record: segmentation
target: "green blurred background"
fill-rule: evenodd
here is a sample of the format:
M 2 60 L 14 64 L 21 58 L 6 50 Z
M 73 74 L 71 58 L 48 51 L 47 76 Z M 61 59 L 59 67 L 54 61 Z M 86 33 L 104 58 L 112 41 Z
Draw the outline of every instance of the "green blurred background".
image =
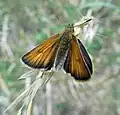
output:
M 26 84 L 26 80 L 16 80 L 22 75 L 30 70 L 20 63 L 20 57 L 30 49 L 55 33 L 58 33 L 64 30 L 65 25 L 69 23 L 73 23 L 80 20 L 83 16 L 87 15 L 88 11 L 92 11 L 92 15 L 98 20 L 98 28 L 96 34 L 92 39 L 91 42 L 86 42 L 90 40 L 84 40 L 86 47 L 91 55 L 93 61 L 94 67 L 94 73 L 90 81 L 83 83 L 76 84 L 72 78 L 67 76 L 59 75 L 59 77 L 54 76 L 48 87 L 44 87 L 42 91 L 38 93 L 36 97 L 32 115 L 120 115 L 120 1 L 118 0 L 67 0 L 0 0 L 0 115 L 18 115 L 17 114 L 21 104 L 15 108 L 11 108 L 7 113 L 3 114 L 3 111 L 9 106 L 11 102 L 25 90 Z M 35 80 L 35 74 L 31 77 Z M 46 91 L 50 89 L 50 93 Z M 24 111 L 24 115 L 28 115 Z

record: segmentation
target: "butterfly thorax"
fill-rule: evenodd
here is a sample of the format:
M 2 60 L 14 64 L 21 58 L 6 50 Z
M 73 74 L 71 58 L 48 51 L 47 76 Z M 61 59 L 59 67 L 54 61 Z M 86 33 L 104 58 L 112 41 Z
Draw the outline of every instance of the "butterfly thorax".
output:
M 69 25 L 65 30 L 61 37 L 60 38 L 60 42 L 58 50 L 56 56 L 54 64 L 54 66 L 56 70 L 60 70 L 62 68 L 66 58 L 68 51 L 69 48 L 72 40 L 73 32 L 74 32 L 73 29 L 73 25 Z

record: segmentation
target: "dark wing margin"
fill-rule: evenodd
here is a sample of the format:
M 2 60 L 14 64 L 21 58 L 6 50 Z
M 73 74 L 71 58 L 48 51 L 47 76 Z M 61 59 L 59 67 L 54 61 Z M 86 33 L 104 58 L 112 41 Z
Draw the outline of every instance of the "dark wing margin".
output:
M 87 51 L 82 43 L 78 38 L 77 40 L 79 45 L 79 49 L 80 48 L 83 55 L 85 61 L 89 69 L 91 74 L 93 73 L 92 61 L 91 60 Z
M 66 72 L 71 74 L 71 76 L 72 76 L 78 81 L 85 81 L 91 78 L 92 70 L 92 64 L 88 54 L 85 48 L 81 42 L 77 40 L 75 36 L 74 35 L 68 52 L 67 57 L 64 64 L 64 67 L 63 67 Z
M 57 35 L 55 35 L 51 37 L 47 40 L 42 43 L 27 53 L 21 58 L 23 62 L 27 65 L 32 68 L 38 69 L 49 70 L 52 68 L 55 58 L 59 45 L 60 40 L 59 35 L 58 33 Z

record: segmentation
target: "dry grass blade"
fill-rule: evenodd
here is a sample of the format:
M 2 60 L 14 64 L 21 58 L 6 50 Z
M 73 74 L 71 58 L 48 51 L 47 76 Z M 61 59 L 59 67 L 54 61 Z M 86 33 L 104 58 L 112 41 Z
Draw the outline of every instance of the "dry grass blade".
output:
M 43 74 L 46 76 L 43 76 L 42 80 L 43 78 L 43 82 L 39 81 L 42 79 L 40 79 L 36 82 L 35 86 L 31 95 L 31 97 L 32 101 L 35 96 L 38 90 L 38 89 L 43 88 L 40 86 L 44 86 L 46 83 L 47 85 L 47 83 L 51 78 L 53 76 L 54 72 L 52 70 L 52 72 L 45 74 L 47 75 Z
M 32 101 L 34 97 L 38 90 L 39 89 L 43 87 L 50 79 L 53 75 L 54 72 L 50 72 L 50 74 L 46 72 L 47 73 L 43 72 L 39 72 L 38 77 L 37 75 L 35 82 L 34 80 L 33 84 L 31 84 L 29 88 L 25 90 L 22 94 L 19 94 L 21 95 L 17 97 L 8 107 L 4 112 L 8 111 L 9 109 L 16 105 L 24 99 L 29 96 L 30 96 L 31 101 Z
M 38 79 L 35 85 L 31 95 L 30 97 L 30 101 L 28 105 L 27 114 L 28 115 L 32 115 L 33 107 L 33 100 L 38 90 L 38 89 L 42 88 L 42 85 L 43 87 L 46 83 L 47 85 L 47 83 L 51 78 L 52 77 L 54 72 L 49 72 L 51 73 L 47 73 L 46 76 L 43 72 L 43 76 L 44 74 L 45 76 L 44 75 L 42 79 Z M 36 78 L 36 79 L 39 78 L 39 74 Z M 43 82 L 40 81 L 43 79 Z
M 27 115 L 32 115 L 33 111 L 33 100 L 31 100 L 28 106 L 27 113 Z
M 24 104 L 19 110 L 17 114 L 18 115 L 22 115 L 22 111 L 24 106 Z
M 31 70 L 27 72 L 20 76 L 18 79 L 19 80 L 28 78 L 36 74 L 37 71 L 33 70 Z
M 18 96 L 8 107 L 4 112 L 5 113 L 6 112 L 11 108 L 16 105 L 21 101 L 23 100 L 21 99 L 23 99 L 28 95 L 31 93 L 33 86 L 34 88 L 34 83 L 37 81 L 35 81 L 31 86 Z

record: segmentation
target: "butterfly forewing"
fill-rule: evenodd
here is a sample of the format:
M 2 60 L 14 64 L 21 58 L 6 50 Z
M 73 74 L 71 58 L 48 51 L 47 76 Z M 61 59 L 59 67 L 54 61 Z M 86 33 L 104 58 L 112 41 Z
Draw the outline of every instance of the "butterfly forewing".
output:
M 42 43 L 32 50 L 26 54 L 22 57 L 22 61 L 27 65 L 33 68 L 48 70 L 52 68 L 55 58 L 57 50 L 59 46 L 60 38 L 59 39 L 59 34 L 58 34 L 56 35 L 55 35 L 51 37 L 47 40 Z
M 77 80 L 88 80 L 91 76 L 91 70 L 89 70 L 89 67 L 92 67 L 90 58 L 87 57 L 89 57 L 86 50 L 84 49 L 86 48 L 82 48 L 81 50 L 81 47 L 85 47 L 82 45 L 80 48 L 78 43 L 78 42 L 75 36 L 71 36 L 73 37 L 68 53 L 66 60 L 64 64 L 64 69 L 66 72 L 71 74 L 71 76 L 72 76 Z M 86 60 L 89 60 L 89 61 L 86 62 Z M 89 66 L 86 64 L 89 63 Z M 80 45 L 82 44 L 80 41 Z M 85 58 L 86 55 L 86 59 Z M 83 51 L 84 50 L 86 51 Z M 84 53 L 86 54 L 83 54 Z
M 85 62 L 87 65 L 91 74 L 93 73 L 92 62 L 84 46 L 80 40 L 78 38 L 77 40 L 79 45 L 79 49 L 80 48 L 85 61 Z

